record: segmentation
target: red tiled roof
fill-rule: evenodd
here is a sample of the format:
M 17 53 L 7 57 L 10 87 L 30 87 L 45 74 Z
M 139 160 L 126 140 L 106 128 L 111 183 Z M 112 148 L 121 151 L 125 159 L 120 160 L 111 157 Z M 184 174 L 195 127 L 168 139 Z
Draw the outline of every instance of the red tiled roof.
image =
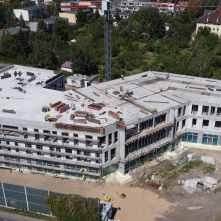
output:
M 61 68 L 70 68 L 71 70 L 71 66 L 72 62 L 68 61 L 67 61 L 61 65 Z

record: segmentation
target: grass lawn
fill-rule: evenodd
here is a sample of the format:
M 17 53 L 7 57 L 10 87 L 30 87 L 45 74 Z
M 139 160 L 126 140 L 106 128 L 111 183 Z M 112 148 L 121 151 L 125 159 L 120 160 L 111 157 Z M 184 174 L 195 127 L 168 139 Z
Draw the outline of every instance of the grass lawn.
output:
M 58 221 L 53 217 L 51 217 L 39 214 L 32 212 L 26 211 L 24 210 L 14 209 L 3 207 L 0 206 L 0 211 L 9 213 L 14 214 L 25 216 L 33 218 L 45 220 L 50 221 Z

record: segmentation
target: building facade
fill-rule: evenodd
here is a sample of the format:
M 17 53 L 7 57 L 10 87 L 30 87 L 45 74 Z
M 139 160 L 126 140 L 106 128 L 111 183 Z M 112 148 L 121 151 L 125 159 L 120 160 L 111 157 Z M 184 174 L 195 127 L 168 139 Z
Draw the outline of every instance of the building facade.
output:
M 97 179 L 105 176 L 117 170 L 124 175 L 136 167 L 161 155 L 167 150 L 171 150 L 178 141 L 189 142 L 195 145 L 221 146 L 221 93 L 220 81 L 202 78 L 172 74 L 168 77 L 165 73 L 157 72 L 148 72 L 103 83 L 72 91 L 60 91 L 64 80 L 62 74 L 58 75 L 46 70 L 24 67 L 15 65 L 0 71 L 2 92 L 2 97 L 10 97 L 1 100 L 0 125 L 0 161 L 1 167 L 13 168 L 36 173 L 46 173 L 64 177 L 82 178 L 82 173 L 87 175 L 87 179 Z M 46 112 L 50 114 L 51 122 L 45 121 Z M 15 71 L 22 75 L 16 78 Z
M 197 22 L 196 31 L 197 34 L 199 28 L 202 27 L 207 27 L 211 29 L 210 31 L 215 34 L 221 37 L 221 13 L 219 9 L 215 10 L 206 10 L 204 11 L 204 15 L 199 18 Z

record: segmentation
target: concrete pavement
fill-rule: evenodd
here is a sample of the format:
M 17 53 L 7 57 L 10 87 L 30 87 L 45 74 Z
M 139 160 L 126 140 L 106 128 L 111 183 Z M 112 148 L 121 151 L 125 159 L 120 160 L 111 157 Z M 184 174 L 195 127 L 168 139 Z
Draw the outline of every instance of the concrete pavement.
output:
M 4 212 L 0 212 L 0 221 L 45 221 L 43 220 L 37 219 L 23 216 L 9 213 Z

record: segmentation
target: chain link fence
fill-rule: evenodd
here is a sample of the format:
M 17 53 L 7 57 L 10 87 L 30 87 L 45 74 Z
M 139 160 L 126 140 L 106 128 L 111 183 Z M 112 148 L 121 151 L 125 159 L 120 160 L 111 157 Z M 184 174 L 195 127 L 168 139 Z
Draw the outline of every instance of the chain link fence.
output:
M 51 216 L 52 214 L 51 212 L 46 205 L 45 202 L 46 197 L 49 195 L 49 191 L 33 188 L 22 186 L 11 184 L 1 182 L 0 185 L 0 204 L 1 206 L 10 207 L 14 208 L 21 209 L 38 213 L 46 214 Z M 50 191 L 51 194 L 59 195 L 60 193 L 52 192 Z M 61 195 L 65 195 L 67 194 L 63 194 Z

